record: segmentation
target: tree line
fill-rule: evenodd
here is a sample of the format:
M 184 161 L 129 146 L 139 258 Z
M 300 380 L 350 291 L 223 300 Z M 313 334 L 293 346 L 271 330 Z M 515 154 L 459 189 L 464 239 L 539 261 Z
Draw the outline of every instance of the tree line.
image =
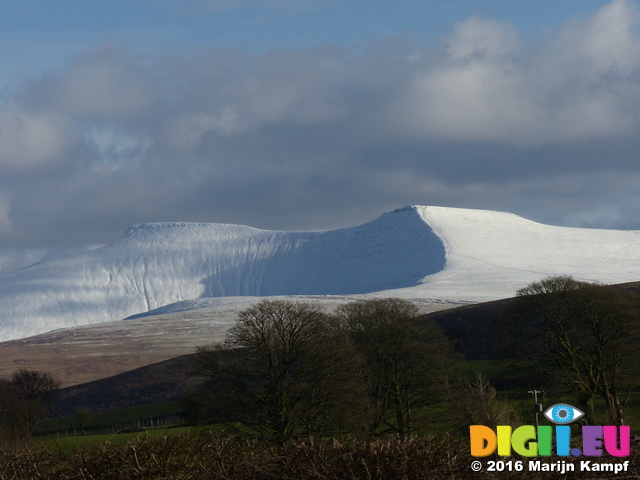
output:
M 264 300 L 240 312 L 224 343 L 198 348 L 193 374 L 201 379 L 199 388 L 185 400 L 193 417 L 202 422 L 222 424 L 233 431 L 284 444 L 295 438 L 350 435 L 370 438 L 390 434 L 403 438 L 422 432 L 431 433 L 435 414 L 447 415 L 462 433 L 471 424 L 518 424 L 522 413 L 482 375 L 453 378 L 462 352 L 456 351 L 456 338 L 448 338 L 434 322 L 419 314 L 418 307 L 405 299 L 389 298 L 346 303 L 328 312 L 318 305 L 287 300 Z M 503 366 L 524 386 L 555 392 L 556 398 L 569 399 L 586 414 L 582 422 L 594 424 L 625 424 L 624 408 L 640 386 L 640 295 L 619 288 L 579 281 L 567 276 L 545 278 L 519 290 L 507 313 L 491 321 L 490 358 Z M 47 373 L 21 368 L 8 379 L 0 380 L 0 439 L 27 439 L 43 417 L 61 383 Z M 595 409 L 597 399 L 606 406 L 604 411 Z M 75 420 L 82 429 L 81 419 Z
M 569 276 L 553 276 L 532 283 L 517 291 L 517 297 L 507 314 L 495 320 L 493 327 L 494 348 L 503 362 L 519 370 L 521 377 L 571 397 L 572 401 L 586 414 L 584 422 L 595 424 L 604 420 L 616 425 L 625 424 L 623 408 L 640 386 L 640 294 L 618 286 L 608 286 L 577 280 Z M 594 401 L 599 398 L 605 406 L 605 412 L 596 412 Z
M 517 408 L 482 375 L 453 378 L 452 373 L 463 352 L 456 351 L 455 338 L 448 338 L 437 325 L 419 314 L 417 306 L 406 300 L 390 298 L 346 303 L 327 313 L 318 305 L 281 300 L 265 300 L 241 312 L 223 344 L 198 348 L 196 374 L 206 380 L 202 389 L 188 400 L 193 412 L 205 420 L 223 424 L 237 431 L 284 443 L 295 437 L 350 434 L 373 437 L 392 433 L 401 437 L 431 430 L 434 409 L 426 407 L 439 403 L 446 415 L 464 431 L 471 424 L 518 424 L 532 415 Z M 557 398 L 569 399 L 586 414 L 583 423 L 624 424 L 624 407 L 640 386 L 640 295 L 612 286 L 579 281 L 569 276 L 550 276 L 520 289 L 506 313 L 490 321 L 490 359 L 522 387 L 543 389 Z M 606 411 L 595 411 L 594 402 L 600 398 Z
M 54 399 L 61 384 L 54 376 L 45 372 L 20 368 L 7 379 L 0 379 L 0 441 L 23 441 L 29 439 L 36 427 L 45 416 L 48 407 Z
M 259 437 L 284 443 L 297 436 L 355 434 L 375 436 L 390 433 L 403 437 L 425 429 L 425 406 L 442 400 L 447 374 L 458 357 L 453 344 L 435 324 L 420 319 L 417 306 L 406 300 L 391 298 L 347 303 L 328 313 L 318 305 L 282 300 L 265 300 L 242 311 L 224 343 L 198 349 L 196 374 L 207 379 L 206 386 L 191 398 L 191 405 L 207 420 L 226 424 L 239 432 L 249 432 Z

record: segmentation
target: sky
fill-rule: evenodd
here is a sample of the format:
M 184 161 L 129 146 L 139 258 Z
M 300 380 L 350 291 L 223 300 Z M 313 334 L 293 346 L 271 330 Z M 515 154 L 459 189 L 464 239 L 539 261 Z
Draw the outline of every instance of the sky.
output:
M 13 266 L 37 256 L 115 242 L 132 224 L 159 221 L 229 222 L 273 230 L 323 230 L 361 224 L 395 208 L 415 204 L 509 211 L 541 223 L 592 228 L 640 229 L 640 6 L 637 0 L 540 0 L 533 2 L 506 0 L 119 0 L 0 0 L 0 253 L 11 252 Z

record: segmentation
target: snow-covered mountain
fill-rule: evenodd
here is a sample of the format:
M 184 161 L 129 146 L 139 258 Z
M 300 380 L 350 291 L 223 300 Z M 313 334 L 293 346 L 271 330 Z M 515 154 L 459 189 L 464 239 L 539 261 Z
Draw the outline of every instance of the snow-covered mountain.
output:
M 182 223 L 157 223 L 137 225 L 129 229 L 121 240 L 105 247 L 37 264 L 0 277 L 0 340 L 16 339 L 59 328 L 115 320 L 177 302 L 196 307 L 210 297 L 293 295 L 334 295 L 367 294 L 453 302 L 484 301 L 512 296 L 517 288 L 550 274 L 569 274 L 581 279 L 612 283 L 639 280 L 640 231 L 613 231 L 546 226 L 506 213 L 477 210 L 414 206 L 395 210 L 363 225 L 331 231 L 306 233 L 267 231 L 238 225 Z

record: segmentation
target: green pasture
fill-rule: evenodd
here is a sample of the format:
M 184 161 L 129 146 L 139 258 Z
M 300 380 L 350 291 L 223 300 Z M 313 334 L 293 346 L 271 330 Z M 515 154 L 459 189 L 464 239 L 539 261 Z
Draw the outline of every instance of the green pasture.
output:
M 224 430 L 220 426 L 212 425 L 206 427 L 181 425 L 169 428 L 148 428 L 120 433 L 83 435 L 74 423 L 73 416 L 42 421 L 35 433 L 36 437 L 55 433 L 56 437 L 40 441 L 47 448 L 70 448 L 76 446 L 89 446 L 107 443 L 123 443 L 143 435 L 161 436 L 168 435 L 178 435 L 203 429 L 220 432 Z M 101 413 L 92 413 L 86 420 L 85 429 L 89 434 L 93 428 L 117 427 L 119 425 L 129 425 L 148 419 L 183 413 L 185 408 L 179 401 L 144 405 Z M 461 361 L 452 372 L 452 377 L 462 376 L 473 377 L 479 371 L 494 384 L 509 384 L 511 380 L 518 379 L 518 368 L 506 368 L 497 362 L 489 360 Z M 528 392 L 527 387 L 497 389 L 500 397 L 516 408 L 520 414 L 523 423 L 533 424 L 535 416 L 533 409 L 533 397 Z M 432 433 L 454 432 L 455 428 L 451 415 L 451 406 L 446 402 L 440 402 L 424 408 L 422 415 L 430 420 Z M 631 425 L 633 433 L 640 434 L 640 392 L 630 392 L 625 411 L 625 423 Z M 545 409 L 557 402 L 571 403 L 571 398 L 564 395 L 554 395 L 554 392 L 546 392 L 540 399 Z M 604 403 L 599 399 L 595 399 L 595 411 L 604 411 Z M 541 412 L 539 416 L 541 422 L 546 422 Z M 537 389 L 545 389 L 540 385 Z
M 184 406 L 178 402 L 172 402 L 143 405 L 105 412 L 91 413 L 87 416 L 83 426 L 85 430 L 90 432 L 93 429 L 113 427 L 135 424 L 139 422 L 141 423 L 150 419 L 177 414 L 182 414 L 184 411 Z M 75 434 L 80 434 L 80 430 L 75 418 L 74 416 L 45 420 L 39 424 L 34 433 L 35 436 L 64 431 L 75 431 Z

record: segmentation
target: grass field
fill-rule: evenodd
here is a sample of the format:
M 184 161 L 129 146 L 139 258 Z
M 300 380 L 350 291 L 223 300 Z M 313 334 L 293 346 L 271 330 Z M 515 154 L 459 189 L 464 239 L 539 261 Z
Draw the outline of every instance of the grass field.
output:
M 178 402 L 168 402 L 164 403 L 149 404 L 106 412 L 88 414 L 83 428 L 87 431 L 121 426 L 118 429 L 130 429 L 147 427 L 151 427 L 150 419 L 156 419 L 176 415 L 182 415 L 185 407 Z M 64 431 L 81 430 L 73 416 L 55 419 L 45 420 L 39 424 L 35 432 L 35 436 Z M 76 431 L 76 435 L 82 433 Z M 140 427 L 136 427 L 139 423 Z
M 149 420 L 183 414 L 185 407 L 179 402 L 167 402 L 133 407 L 106 412 L 91 414 L 85 425 L 86 435 L 78 428 L 73 417 L 45 420 L 39 425 L 35 433 L 36 438 L 54 434 L 54 439 L 49 438 L 44 441 L 54 440 L 63 446 L 82 445 L 95 445 L 105 441 L 121 443 L 143 434 L 158 435 L 166 434 L 171 435 L 197 431 L 202 427 L 188 426 L 181 423 L 171 427 L 149 427 Z M 472 377 L 479 371 L 493 382 L 500 383 L 516 375 L 494 361 L 489 360 L 461 361 L 452 373 L 452 377 L 461 376 Z M 423 413 L 429 422 L 429 433 L 437 434 L 462 432 L 450 416 L 450 403 L 445 401 L 428 406 Z M 535 417 L 533 409 L 533 399 L 526 388 L 498 390 L 500 397 L 514 407 L 525 424 L 533 424 Z M 625 408 L 626 423 L 631 425 L 633 434 L 640 434 L 640 392 L 632 392 Z M 570 403 L 571 399 L 565 396 L 554 396 L 550 391 L 541 400 L 545 409 L 553 404 L 561 401 Z M 604 403 L 596 398 L 595 405 L 596 412 L 604 410 Z M 102 434 L 91 434 L 93 430 L 103 430 Z M 217 432 L 221 431 L 220 427 L 208 426 Z M 546 421 L 540 413 L 540 422 Z
M 55 438 L 40 439 L 18 450 L 0 448 L 0 479 L 9 478 L 16 480 L 36 478 L 59 479 L 109 479 L 113 478 L 190 480 L 202 478 L 253 479 L 269 478 L 378 479 L 422 479 L 511 478 L 533 480 L 542 479 L 605 478 L 596 474 L 565 475 L 506 472 L 500 473 L 474 472 L 468 467 L 475 458 L 469 455 L 468 427 L 461 425 L 447 400 L 424 408 L 421 415 L 428 420 L 428 427 L 418 435 L 404 439 L 393 437 L 364 440 L 355 438 L 301 439 L 283 446 L 223 434 L 223 427 L 218 425 L 140 428 L 135 431 L 126 431 L 122 426 L 135 424 L 143 420 L 182 414 L 185 408 L 178 402 L 157 403 L 93 414 L 87 419 L 86 428 L 121 427 L 116 433 L 82 435 L 75 426 L 73 416 L 44 421 L 37 430 L 41 433 L 55 433 Z M 514 375 L 495 362 L 483 360 L 461 362 L 451 374 L 472 378 L 479 372 L 498 384 L 509 385 L 505 380 Z M 508 387 L 498 391 L 501 401 L 505 401 L 518 412 L 523 424 L 534 424 L 533 399 L 526 388 Z M 632 427 L 632 433 L 640 433 L 640 392 L 632 392 L 625 411 L 627 421 Z M 640 471 L 640 454 L 635 446 L 629 463 L 635 476 Z M 543 401 L 545 409 L 559 399 L 549 393 Z M 596 410 L 604 408 L 602 402 L 596 401 Z M 577 458 L 568 458 L 569 462 L 577 462 Z

